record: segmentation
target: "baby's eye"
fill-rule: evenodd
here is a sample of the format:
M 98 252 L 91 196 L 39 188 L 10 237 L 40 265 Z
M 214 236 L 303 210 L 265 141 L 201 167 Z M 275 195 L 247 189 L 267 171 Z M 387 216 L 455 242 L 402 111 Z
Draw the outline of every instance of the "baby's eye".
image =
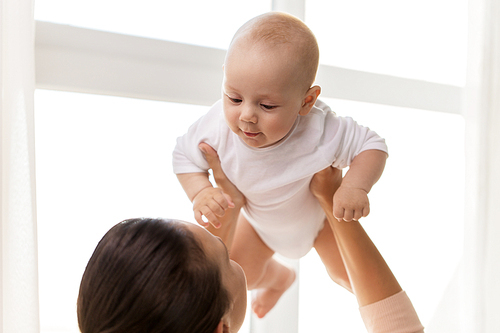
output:
M 229 100 L 233 103 L 238 104 L 242 102 L 242 100 L 237 98 L 233 98 L 229 96 L 227 96 Z
M 272 109 L 276 108 L 276 106 L 261 104 L 262 107 L 268 110 L 272 110 Z

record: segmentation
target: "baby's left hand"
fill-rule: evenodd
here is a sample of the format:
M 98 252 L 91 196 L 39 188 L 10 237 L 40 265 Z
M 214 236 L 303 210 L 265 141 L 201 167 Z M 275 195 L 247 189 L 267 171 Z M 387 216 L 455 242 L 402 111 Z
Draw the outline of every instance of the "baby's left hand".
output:
M 333 198 L 333 211 L 334 217 L 341 221 L 357 221 L 362 217 L 366 217 L 370 212 L 368 196 L 366 191 L 362 189 L 340 186 Z

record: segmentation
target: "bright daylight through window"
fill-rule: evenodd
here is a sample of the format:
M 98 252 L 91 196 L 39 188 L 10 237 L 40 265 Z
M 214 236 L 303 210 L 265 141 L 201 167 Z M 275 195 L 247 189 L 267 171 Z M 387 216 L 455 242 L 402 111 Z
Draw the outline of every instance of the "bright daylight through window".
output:
M 83 269 L 98 241 L 111 226 L 124 219 L 138 216 L 167 217 L 193 221 L 191 205 L 171 169 L 171 154 L 177 137 L 185 132 L 188 126 L 208 110 L 208 105 L 203 106 L 39 89 L 35 95 L 35 111 L 40 304 L 42 333 L 78 332 L 76 320 L 76 299 Z M 461 210 L 446 210 L 442 208 L 463 206 L 464 160 L 463 144 L 464 124 L 459 113 L 453 114 L 322 97 L 338 115 L 353 117 L 357 122 L 374 130 L 387 140 L 390 155 L 383 177 L 370 193 L 371 213 L 362 223 L 414 303 L 424 325 L 428 326 L 439 313 L 439 303 L 460 262 L 462 247 L 463 214 Z M 322 64 L 462 87 L 465 81 L 466 1 L 442 0 L 407 1 L 383 0 L 376 3 L 370 0 L 346 1 L 306 0 L 305 5 L 305 20 L 316 35 L 320 44 Z M 37 20 L 137 36 L 224 49 L 239 26 L 252 17 L 272 9 L 270 0 L 246 1 L 192 1 L 36 0 L 35 16 Z M 331 282 L 314 249 L 300 261 L 299 305 L 299 323 L 298 332 L 330 332 L 333 321 L 337 331 L 346 333 L 364 331 L 353 295 Z M 248 319 L 242 332 L 251 332 Z M 446 229 L 449 236 L 444 241 L 441 236 Z

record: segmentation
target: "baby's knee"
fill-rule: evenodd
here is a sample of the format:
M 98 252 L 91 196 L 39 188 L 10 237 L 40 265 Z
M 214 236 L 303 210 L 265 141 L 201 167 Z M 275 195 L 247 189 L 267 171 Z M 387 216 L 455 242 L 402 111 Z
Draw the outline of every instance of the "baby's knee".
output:
M 239 251 L 234 251 L 230 254 L 230 258 L 241 266 L 245 274 L 247 282 L 247 286 L 249 290 L 254 289 L 255 286 L 259 281 L 264 274 L 266 262 L 265 258 L 259 258 L 253 254 L 249 253 L 250 252 L 239 253 Z
M 272 258 L 268 258 L 261 261 L 255 262 L 251 265 L 247 266 L 247 271 L 245 272 L 247 276 L 247 285 L 249 290 L 264 288 L 277 288 L 289 282 L 290 279 L 295 281 L 295 271 L 290 267 Z
M 248 290 L 251 290 L 259 288 L 265 275 L 265 269 L 261 267 L 256 265 L 251 265 L 253 266 L 247 266 L 246 270 L 242 265 L 242 267 L 245 272 L 245 273 L 247 280 L 247 286 Z

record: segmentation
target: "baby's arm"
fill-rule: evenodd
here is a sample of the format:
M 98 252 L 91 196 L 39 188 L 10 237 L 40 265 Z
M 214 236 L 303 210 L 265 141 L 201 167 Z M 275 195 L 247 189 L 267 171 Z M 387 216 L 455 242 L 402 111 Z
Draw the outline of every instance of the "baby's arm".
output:
M 364 151 L 357 155 L 353 160 L 348 171 L 345 176 L 340 187 L 335 194 L 333 200 L 333 215 L 339 220 L 350 221 L 359 219 L 369 214 L 369 203 L 367 194 L 369 193 L 372 187 L 379 179 L 384 169 L 386 160 L 388 155 L 384 151 L 372 149 Z
M 178 174 L 177 177 L 188 197 L 193 203 L 193 210 L 196 221 L 201 225 L 207 227 L 210 223 L 216 228 L 220 228 L 220 222 L 218 218 L 224 215 L 226 210 L 235 206 L 230 196 L 226 194 L 219 188 L 214 188 L 208 178 L 208 173 L 185 173 L 183 174 Z M 203 221 L 202 216 L 205 216 L 209 223 Z

